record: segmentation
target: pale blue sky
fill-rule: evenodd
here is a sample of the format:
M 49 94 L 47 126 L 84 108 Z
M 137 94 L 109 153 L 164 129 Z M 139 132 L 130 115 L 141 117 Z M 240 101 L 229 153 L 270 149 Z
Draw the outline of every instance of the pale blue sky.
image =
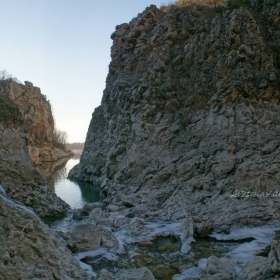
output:
M 112 43 L 110 36 L 114 31 L 117 24 L 128 22 L 147 7 L 152 4 L 159 6 L 165 2 L 164 0 L 109 0 L 105 1 L 85 0 L 0 0 L 0 16 L 1 20 L 0 31 L 2 42 L 0 46 L 0 70 L 6 69 L 10 73 L 22 81 L 26 80 L 41 88 L 42 93 L 50 99 L 58 128 L 67 132 L 69 136 L 69 142 L 84 141 L 92 112 L 100 104 L 110 61 L 110 48 Z

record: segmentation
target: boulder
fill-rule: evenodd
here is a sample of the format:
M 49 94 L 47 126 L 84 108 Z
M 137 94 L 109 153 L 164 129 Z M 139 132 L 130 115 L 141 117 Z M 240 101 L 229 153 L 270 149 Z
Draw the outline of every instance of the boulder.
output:
M 218 258 L 214 256 L 212 256 L 208 258 L 207 263 L 207 269 L 208 273 L 212 275 L 219 274 L 225 274 L 231 276 L 235 276 L 235 270 L 233 264 L 229 259 L 223 258 Z
M 101 246 L 104 247 L 113 249 L 117 250 L 119 247 L 119 243 L 115 236 L 107 229 L 103 228 L 101 228 L 102 235 L 101 240 Z
M 248 280 L 260 280 L 269 279 L 276 275 L 273 271 L 268 258 L 263 257 L 259 256 L 257 256 L 247 262 L 242 270 L 238 275 L 237 279 L 241 280 L 245 279 Z
M 90 224 L 80 224 L 76 226 L 71 230 L 69 236 L 70 234 L 69 246 L 73 252 L 81 251 L 85 251 L 97 249 L 100 247 L 102 234 L 102 230 L 98 227 L 94 225 Z
M 180 229 L 182 233 L 181 238 L 183 244 L 181 250 L 181 252 L 186 253 L 191 249 L 190 244 L 190 243 L 194 241 L 193 235 L 194 231 L 193 226 L 193 220 L 191 216 L 189 215 L 187 215 L 185 219 L 182 222 Z
M 182 233 L 182 242 L 183 242 L 187 239 L 191 237 L 193 237 L 194 230 L 193 227 L 193 220 L 191 216 L 189 215 L 187 215 L 185 219 L 182 222 L 180 229 Z
M 152 273 L 148 268 L 144 267 L 136 269 L 134 269 L 120 270 L 115 276 L 115 280 L 153 280 L 155 279 Z
M 269 262 L 274 272 L 279 274 L 280 272 L 280 240 L 275 240 L 271 245 L 271 249 L 268 256 Z
M 110 272 L 105 269 L 102 269 L 97 275 L 96 280 L 115 280 L 114 276 Z

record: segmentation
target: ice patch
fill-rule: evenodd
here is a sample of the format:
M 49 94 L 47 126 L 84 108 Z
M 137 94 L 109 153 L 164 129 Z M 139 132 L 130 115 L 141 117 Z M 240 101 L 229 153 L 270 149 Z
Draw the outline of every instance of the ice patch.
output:
M 198 276 L 201 270 L 207 266 L 207 259 L 205 258 L 198 260 L 198 266 L 195 266 L 188 269 L 182 272 L 182 274 L 173 276 L 172 280 L 184 280 L 184 279 Z
M 238 240 L 252 237 L 256 239 L 252 241 L 241 244 L 236 248 L 225 255 L 236 263 L 235 268 L 236 272 L 239 273 L 243 267 L 246 262 L 254 257 L 256 253 L 264 248 L 269 245 L 272 241 L 276 230 L 279 230 L 279 228 L 264 226 L 256 227 L 252 228 L 246 227 L 232 230 L 229 234 L 223 234 L 213 233 L 209 236 L 216 238 L 218 240 Z
M 11 199 L 4 196 L 0 194 L 0 198 L 3 200 L 6 205 L 10 207 L 18 210 L 19 211 L 23 211 L 28 213 L 35 217 L 37 220 L 41 222 L 41 220 L 37 215 L 37 214 L 30 209 L 23 205 L 18 202 L 17 203 L 15 202 Z
M 111 252 L 110 253 L 109 249 L 104 248 L 100 248 L 95 250 L 82 252 L 75 254 L 74 257 L 78 260 L 81 267 L 82 268 L 86 270 L 86 272 L 96 277 L 97 273 L 93 271 L 91 266 L 90 266 L 80 260 L 86 257 L 103 257 L 108 259 L 109 260 L 113 261 L 117 261 L 119 257 Z
M 83 262 L 79 261 L 80 267 L 86 271 L 88 273 L 94 276 L 94 277 L 98 276 L 96 275 L 98 274 L 93 271 L 91 266 L 86 264 Z
M 186 254 L 187 253 L 191 250 L 191 245 L 190 247 L 191 242 L 195 242 L 195 239 L 192 237 L 190 237 L 186 239 L 183 243 L 183 244 L 181 248 L 181 252 Z

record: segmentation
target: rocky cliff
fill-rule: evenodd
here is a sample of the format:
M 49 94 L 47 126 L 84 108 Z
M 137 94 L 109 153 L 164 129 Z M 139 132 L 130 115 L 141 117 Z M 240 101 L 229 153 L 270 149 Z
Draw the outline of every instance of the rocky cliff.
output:
M 280 191 L 279 178 L 280 152 L 279 148 L 280 134 L 280 82 L 279 78 L 280 56 L 280 5 L 262 5 L 263 1 L 257 1 L 257 6 L 218 9 L 181 7 L 173 6 L 165 10 L 152 6 L 148 8 L 129 23 L 117 26 L 112 36 L 111 62 L 101 105 L 93 113 L 80 163 L 70 173 L 70 178 L 100 183 L 107 201 L 133 207 L 140 215 L 155 216 L 162 220 L 179 219 L 188 213 L 196 217 L 196 232 L 203 234 L 212 230 L 225 231 L 236 225 L 259 225 L 279 218 L 279 199 L 276 194 L 265 198 L 263 191 Z M 246 198 L 241 193 L 236 191 L 246 192 Z
M 18 107 L 19 111 L 23 118 L 23 123 L 22 127 L 26 132 L 28 136 L 28 148 L 29 154 L 33 162 L 38 165 L 44 162 L 56 161 L 57 159 L 73 155 L 70 151 L 64 151 L 56 147 L 53 140 L 54 126 L 54 120 L 50 104 L 45 95 L 42 95 L 40 89 L 29 82 L 25 82 L 25 85 L 17 83 L 10 79 L 8 80 L 0 81 L 0 92 L 1 96 L 5 96 L 8 98 Z
M 32 87 L 28 82 L 26 87 L 10 81 L 1 81 L 0 86 L 0 212 L 0 279 L 23 279 L 89 279 L 93 278 L 84 271 L 63 243 L 41 220 L 37 215 L 41 217 L 54 216 L 64 216 L 69 207 L 66 203 L 56 196 L 49 188 L 45 180 L 36 169 L 28 153 L 29 143 L 33 145 L 50 145 L 51 141 L 52 117 L 47 118 L 50 107 L 44 107 L 44 101 L 40 99 L 39 89 L 32 91 Z M 30 98 L 25 96 L 33 94 L 34 100 L 31 106 Z M 25 133 L 29 130 L 29 136 Z M 31 206 L 36 212 L 32 211 Z
M 17 97 L 17 92 L 24 87 L 13 82 L 3 80 L 0 84 L 0 170 L 0 183 L 6 191 L 8 196 L 34 209 L 41 217 L 50 216 L 61 216 L 65 214 L 69 206 L 52 192 L 47 185 L 46 181 L 36 169 L 28 153 L 30 138 L 26 133 L 26 126 L 29 122 L 27 117 L 22 112 L 23 109 L 13 100 Z M 18 91 L 14 90 L 9 91 L 6 87 L 15 87 Z M 45 134 L 48 135 L 49 128 L 43 126 L 46 130 Z M 6 93 L 13 93 L 13 99 Z M 36 110 L 36 114 L 39 116 L 40 112 Z M 44 136 L 43 129 L 37 131 L 41 131 Z

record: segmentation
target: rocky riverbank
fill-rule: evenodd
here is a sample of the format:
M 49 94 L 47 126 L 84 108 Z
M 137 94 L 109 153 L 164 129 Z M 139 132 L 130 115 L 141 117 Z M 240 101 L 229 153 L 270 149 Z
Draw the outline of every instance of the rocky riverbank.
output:
M 56 223 L 52 226 L 63 239 L 67 245 L 76 256 L 83 268 L 93 275 L 97 275 L 97 279 L 138 279 L 181 280 L 190 279 L 194 280 L 205 279 L 219 280 L 224 279 L 240 280 L 255 279 L 259 280 L 266 279 L 280 279 L 277 275 L 280 260 L 277 253 L 280 249 L 279 236 L 280 225 L 269 226 L 236 228 L 227 234 L 222 234 L 213 232 L 209 235 L 202 238 L 194 232 L 198 222 L 196 217 L 188 217 L 175 222 L 159 222 L 156 217 L 152 219 L 134 217 L 133 208 L 96 202 L 87 204 L 81 209 L 73 210 L 65 220 Z M 131 274 L 135 278 L 128 278 Z
M 0 272 L 0 280 L 15 279 L 21 279 L 25 280 L 30 279 L 78 279 L 82 280 L 89 279 L 93 278 L 81 268 L 70 252 L 56 235 L 40 219 L 33 211 L 23 205 L 16 202 L 8 198 L 5 193 L 4 189 L 0 186 Z

